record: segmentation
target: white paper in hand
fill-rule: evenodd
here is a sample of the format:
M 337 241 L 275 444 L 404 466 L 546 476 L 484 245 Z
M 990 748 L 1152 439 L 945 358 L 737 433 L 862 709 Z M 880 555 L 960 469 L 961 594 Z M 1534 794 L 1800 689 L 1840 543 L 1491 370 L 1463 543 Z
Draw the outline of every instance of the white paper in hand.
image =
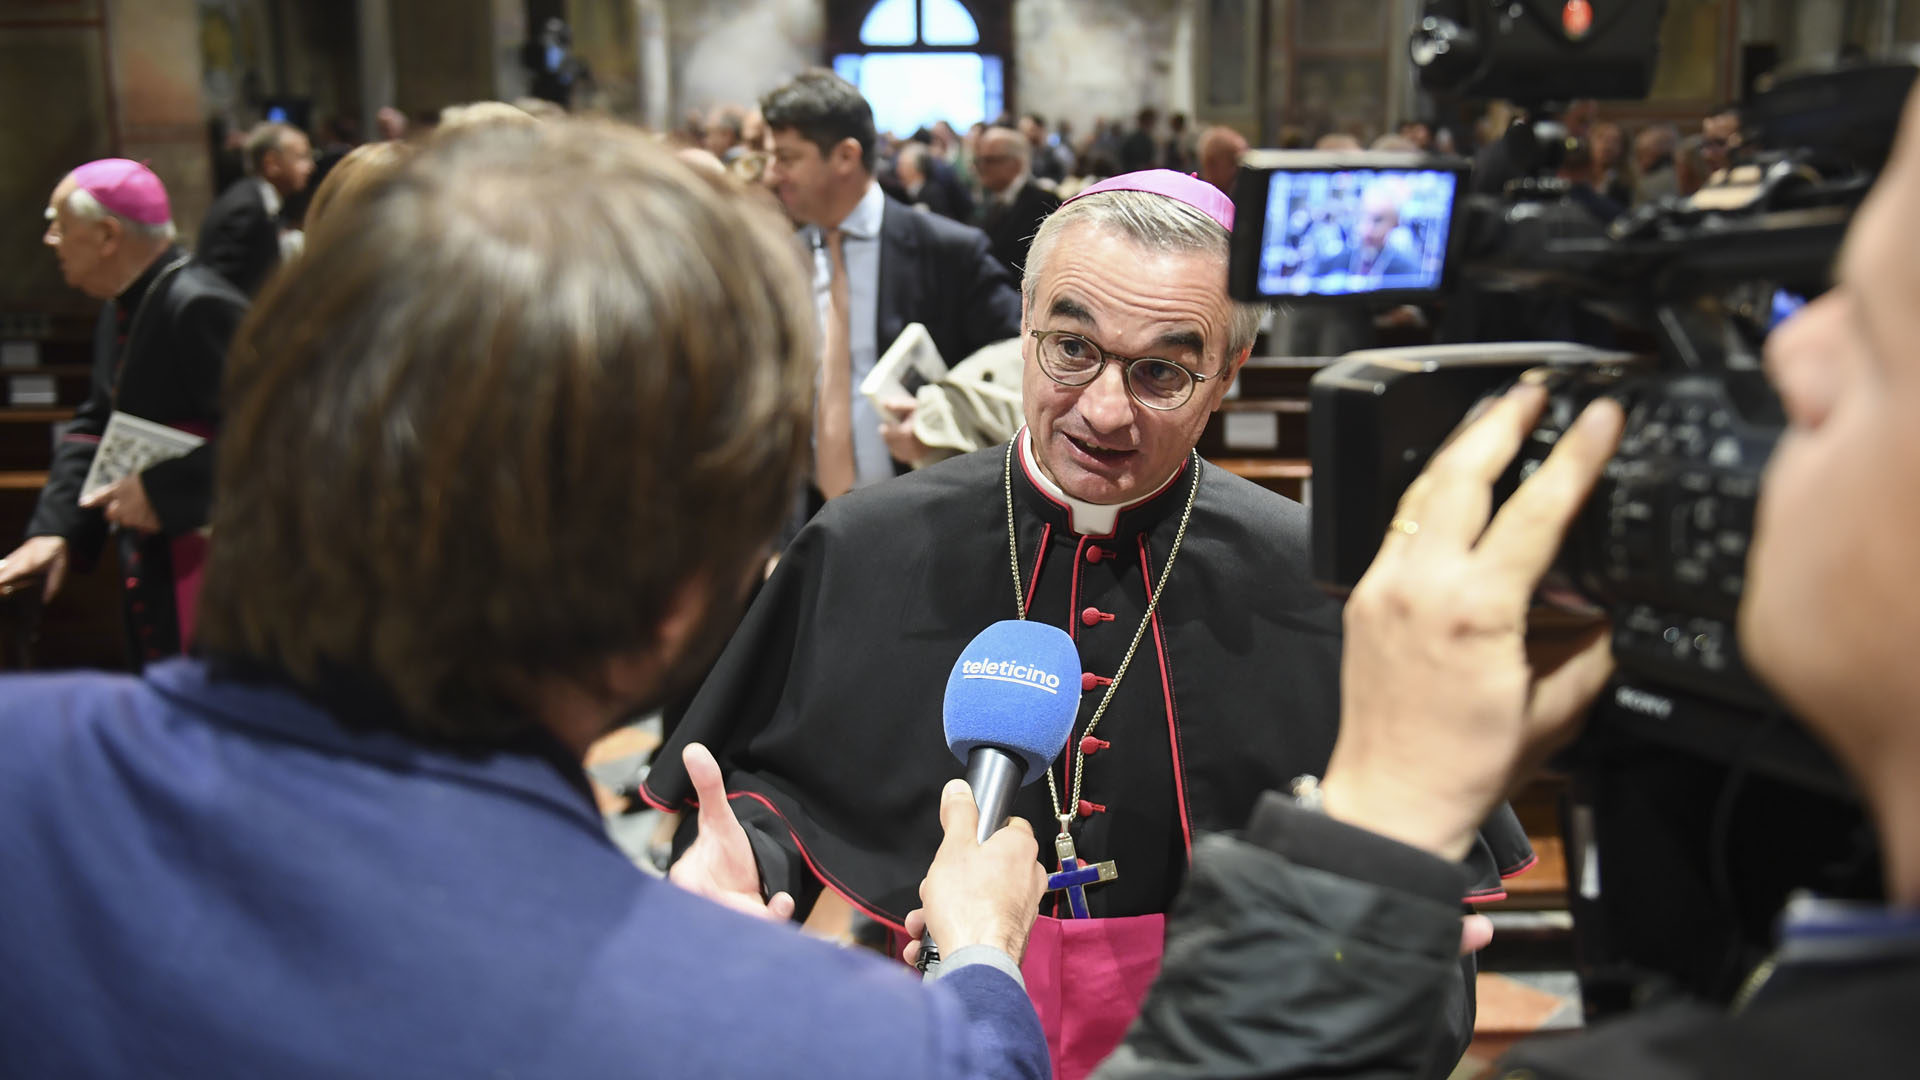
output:
M 885 416 L 885 402 L 894 398 L 914 398 L 920 388 L 945 377 L 948 368 L 924 325 L 916 322 L 907 325 L 861 383 L 860 390 L 872 403 L 876 411 Z
M 82 488 L 80 501 L 84 502 L 129 475 L 137 474 L 158 463 L 178 458 L 204 444 L 206 440 L 196 435 L 121 412 L 115 411 L 110 418 Z

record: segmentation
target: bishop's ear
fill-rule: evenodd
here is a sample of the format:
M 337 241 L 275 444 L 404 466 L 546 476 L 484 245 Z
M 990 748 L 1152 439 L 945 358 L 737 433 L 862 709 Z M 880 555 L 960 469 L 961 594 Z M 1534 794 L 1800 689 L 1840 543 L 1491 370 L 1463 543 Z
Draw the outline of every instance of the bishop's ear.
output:
M 90 227 L 100 230 L 101 251 L 103 255 L 112 255 L 124 238 L 125 228 L 122 222 L 109 215 L 97 221 L 88 223 Z
M 1224 369 L 1220 386 L 1216 391 L 1212 411 L 1217 411 L 1226 399 L 1229 391 L 1250 355 L 1252 346 L 1250 345 L 1230 357 Z

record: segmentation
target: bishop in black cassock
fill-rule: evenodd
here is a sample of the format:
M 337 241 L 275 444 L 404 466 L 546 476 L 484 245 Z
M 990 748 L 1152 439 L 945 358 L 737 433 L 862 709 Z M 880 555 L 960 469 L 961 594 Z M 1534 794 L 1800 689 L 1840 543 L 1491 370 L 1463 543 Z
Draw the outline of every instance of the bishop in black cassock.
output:
M 1071 838 L 1082 860 L 1115 862 L 1119 877 L 1086 889 L 1090 920 L 1071 920 L 1057 892 L 1046 900 L 1023 966 L 1062 1075 L 1080 1075 L 1118 1042 L 1158 967 L 1162 918 L 1180 887 L 1197 832 L 1239 828 L 1262 793 L 1325 770 L 1339 720 L 1340 608 L 1310 581 L 1306 509 L 1189 455 L 1164 484 L 1122 508 L 1077 503 L 1038 467 L 1026 428 L 1013 440 L 829 502 L 788 548 L 642 788 L 655 805 L 684 810 L 694 797 L 680 751 L 696 740 L 714 751 L 759 868 L 764 895 L 791 892 L 803 917 L 824 886 L 896 930 L 918 902 L 916 889 L 939 842 L 938 791 L 963 769 L 945 745 L 940 714 L 947 675 L 966 642 L 991 623 L 1025 614 L 1071 633 L 1080 651 L 1082 708 L 1052 785 L 1071 814 Z M 1501 895 L 1500 879 L 1532 861 L 1523 832 L 1504 809 L 1473 856 L 1478 899 Z M 1046 781 L 1021 790 L 1014 811 L 1029 820 L 1049 864 L 1060 827 Z M 1450 1004 L 1442 1077 L 1471 1036 L 1471 960 Z M 1086 729 L 1124 660 L 1128 669 L 1093 732 Z M 1177 542 L 1176 566 L 1150 619 L 1147 607 Z M 698 827 L 692 814 L 683 816 L 682 851 Z M 1085 780 L 1073 798 L 1076 758 Z

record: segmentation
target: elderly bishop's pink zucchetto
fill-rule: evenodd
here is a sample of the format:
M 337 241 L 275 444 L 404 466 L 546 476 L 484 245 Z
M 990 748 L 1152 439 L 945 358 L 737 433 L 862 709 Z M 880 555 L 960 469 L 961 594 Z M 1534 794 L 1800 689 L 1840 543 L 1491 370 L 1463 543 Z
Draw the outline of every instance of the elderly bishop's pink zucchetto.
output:
M 69 175 L 78 188 L 86 191 L 107 210 L 125 219 L 145 225 L 161 225 L 171 220 L 170 206 L 166 190 L 159 178 L 143 164 L 128 159 L 110 158 L 93 161 L 75 168 Z

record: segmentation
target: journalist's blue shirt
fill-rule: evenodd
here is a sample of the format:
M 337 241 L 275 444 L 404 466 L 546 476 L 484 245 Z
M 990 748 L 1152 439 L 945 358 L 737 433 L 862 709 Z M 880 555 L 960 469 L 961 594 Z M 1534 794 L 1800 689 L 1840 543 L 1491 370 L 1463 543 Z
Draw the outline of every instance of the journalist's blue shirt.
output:
M 730 912 L 638 872 L 608 840 L 575 766 L 534 753 L 458 754 L 377 730 L 355 730 L 281 686 L 214 679 L 198 661 L 157 665 L 144 678 L 86 675 L 0 678 L 0 1075 L 41 1077 L 932 1077 L 1046 1075 L 1046 1048 L 1030 1005 L 1014 980 L 988 966 L 966 968 L 927 988 L 907 969 Z

